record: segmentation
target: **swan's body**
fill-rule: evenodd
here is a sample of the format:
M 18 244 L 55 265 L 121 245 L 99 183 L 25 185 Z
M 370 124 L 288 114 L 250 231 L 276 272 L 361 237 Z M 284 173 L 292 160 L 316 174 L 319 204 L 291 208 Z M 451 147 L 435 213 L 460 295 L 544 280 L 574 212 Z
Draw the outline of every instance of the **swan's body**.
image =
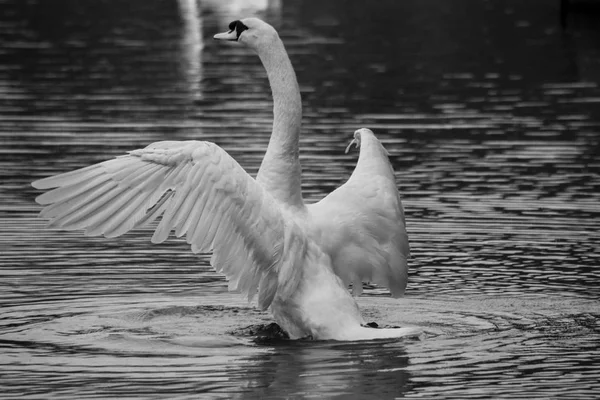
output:
M 224 150 L 212 143 L 199 141 L 158 142 L 115 159 L 32 183 L 38 189 L 57 188 L 35 199 L 45 206 L 40 216 L 51 218 L 50 225 L 67 229 L 85 229 L 87 234 L 114 237 L 162 217 L 152 238 L 153 243 L 163 242 L 174 228 L 177 237 L 185 235 L 195 253 L 213 250 L 212 265 L 229 279 L 229 289 L 239 291 L 251 299 L 258 293 L 258 304 L 261 309 L 270 308 L 276 320 L 292 338 L 311 337 L 318 339 L 352 340 L 397 337 L 417 333 L 413 328 L 389 329 L 366 328 L 356 303 L 346 287 L 352 282 L 355 294 L 360 294 L 363 280 L 387 286 L 395 298 L 403 295 L 407 280 L 406 259 L 409 253 L 402 206 L 386 151 L 369 129 L 356 131 L 353 142 L 360 148 L 358 164 L 349 181 L 316 204 L 304 205 L 301 191 L 301 169 L 298 157 L 298 143 L 301 119 L 301 99 L 296 77 L 282 42 L 271 26 L 257 19 L 245 19 L 231 24 L 229 32 L 217 35 L 216 39 L 236 40 L 255 50 L 266 68 L 274 98 L 273 134 L 256 180 L 250 177 Z

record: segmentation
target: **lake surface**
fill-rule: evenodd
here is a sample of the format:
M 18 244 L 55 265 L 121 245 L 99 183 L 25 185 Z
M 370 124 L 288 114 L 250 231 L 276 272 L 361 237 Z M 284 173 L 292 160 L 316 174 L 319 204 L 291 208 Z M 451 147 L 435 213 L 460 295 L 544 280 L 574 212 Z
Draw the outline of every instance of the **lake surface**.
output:
M 154 1 L 0 0 L 0 196 L 0 398 L 361 398 L 592 398 L 600 394 L 600 158 L 600 13 L 591 6 L 571 13 L 567 32 L 559 29 L 558 2 L 537 0 L 443 1 L 256 1 Z M 257 57 L 234 43 L 213 43 L 212 34 L 225 30 L 231 20 L 259 14 L 278 29 L 296 69 L 304 100 L 304 121 L 301 145 L 305 196 L 315 202 L 349 178 L 358 154 L 343 152 L 356 128 L 371 127 L 389 150 L 405 208 L 412 253 L 406 298 L 390 299 L 386 290 L 368 285 L 358 301 L 368 320 L 384 325 L 419 326 L 426 332 L 420 339 L 363 342 L 259 341 L 243 327 L 273 322 L 268 313 L 260 312 L 226 289 L 226 281 L 209 267 L 209 255 L 192 255 L 184 241 L 173 238 L 160 245 L 149 244 L 150 231 L 136 231 L 117 239 L 89 238 L 80 233 L 45 229 L 30 181 L 102 161 L 159 140 L 211 140 L 223 147 L 251 173 L 256 173 L 269 138 L 272 106 L 267 78 Z

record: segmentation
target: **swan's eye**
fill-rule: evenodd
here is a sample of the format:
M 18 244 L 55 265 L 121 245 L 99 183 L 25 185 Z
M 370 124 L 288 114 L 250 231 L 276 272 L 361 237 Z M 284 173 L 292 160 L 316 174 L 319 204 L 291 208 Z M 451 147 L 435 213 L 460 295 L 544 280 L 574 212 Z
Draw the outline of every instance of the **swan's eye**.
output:
M 234 29 L 236 31 L 236 35 L 239 40 L 239 38 L 242 32 L 248 29 L 248 27 L 238 20 L 232 22 L 228 25 L 231 33 Z

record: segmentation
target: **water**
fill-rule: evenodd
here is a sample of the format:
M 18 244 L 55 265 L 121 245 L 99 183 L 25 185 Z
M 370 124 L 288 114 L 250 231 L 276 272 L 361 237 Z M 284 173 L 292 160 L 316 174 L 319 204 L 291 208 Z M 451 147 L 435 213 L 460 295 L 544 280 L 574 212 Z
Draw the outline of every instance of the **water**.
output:
M 599 269 L 600 165 L 598 161 L 600 120 L 600 57 L 596 9 L 571 14 L 568 33 L 558 27 L 558 2 L 502 0 L 456 2 L 436 1 L 333 1 L 179 2 L 40 0 L 3 0 L 0 30 L 0 175 L 0 398 L 108 398 L 112 397 L 229 398 L 333 397 L 348 398 L 590 398 L 600 394 L 600 302 Z M 101 161 L 158 140 L 202 139 L 217 142 L 253 174 L 257 170 L 269 137 L 271 117 L 268 83 L 257 57 L 236 45 L 209 40 L 232 20 L 256 12 L 278 27 L 296 68 L 303 95 L 305 118 L 301 144 L 305 198 L 318 201 L 351 174 L 357 153 L 342 153 L 356 127 L 373 128 L 389 150 L 404 201 L 413 256 L 406 299 L 392 300 L 383 289 L 368 286 L 359 302 L 368 320 L 384 325 L 420 326 L 426 333 L 421 340 L 351 343 L 291 341 L 256 342 L 243 328 L 273 320 L 226 290 L 226 282 L 208 266 L 209 255 L 193 256 L 181 239 L 150 246 L 148 231 L 136 231 L 118 239 L 88 238 L 79 233 L 45 230 L 30 181 Z

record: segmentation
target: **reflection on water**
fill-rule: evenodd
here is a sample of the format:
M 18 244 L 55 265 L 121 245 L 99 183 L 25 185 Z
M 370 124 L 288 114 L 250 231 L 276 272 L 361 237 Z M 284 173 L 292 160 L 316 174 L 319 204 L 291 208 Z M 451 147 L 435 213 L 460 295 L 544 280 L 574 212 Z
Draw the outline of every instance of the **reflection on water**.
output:
M 150 396 L 177 397 L 307 397 L 311 395 L 370 398 L 413 397 L 591 397 L 598 391 L 599 290 L 600 164 L 597 160 L 600 124 L 600 60 L 597 25 L 591 22 L 592 14 L 573 14 L 566 34 L 558 26 L 558 2 L 498 0 L 457 2 L 379 0 L 367 7 L 360 1 L 144 1 L 2 0 L 3 22 L 0 26 L 0 175 L 0 296 L 1 398 Z M 419 341 L 357 343 L 270 342 L 258 344 L 238 331 L 248 325 L 271 322 L 270 317 L 226 291 L 226 282 L 208 266 L 208 255 L 194 256 L 180 239 L 151 247 L 148 232 L 137 231 L 115 241 L 42 228 L 31 180 L 88 165 L 159 140 L 205 139 L 218 143 L 251 172 L 256 172 L 269 137 L 271 117 L 268 81 L 257 57 L 241 47 L 206 40 L 236 18 L 253 14 L 265 17 L 279 29 L 297 71 L 304 100 L 305 118 L 301 145 L 305 196 L 318 201 L 351 174 L 357 155 L 342 153 L 353 131 L 362 125 L 373 129 L 389 149 L 404 201 L 413 254 L 406 300 L 390 300 L 383 289 L 368 287 L 359 301 L 368 319 L 380 324 L 421 326 L 427 334 Z

